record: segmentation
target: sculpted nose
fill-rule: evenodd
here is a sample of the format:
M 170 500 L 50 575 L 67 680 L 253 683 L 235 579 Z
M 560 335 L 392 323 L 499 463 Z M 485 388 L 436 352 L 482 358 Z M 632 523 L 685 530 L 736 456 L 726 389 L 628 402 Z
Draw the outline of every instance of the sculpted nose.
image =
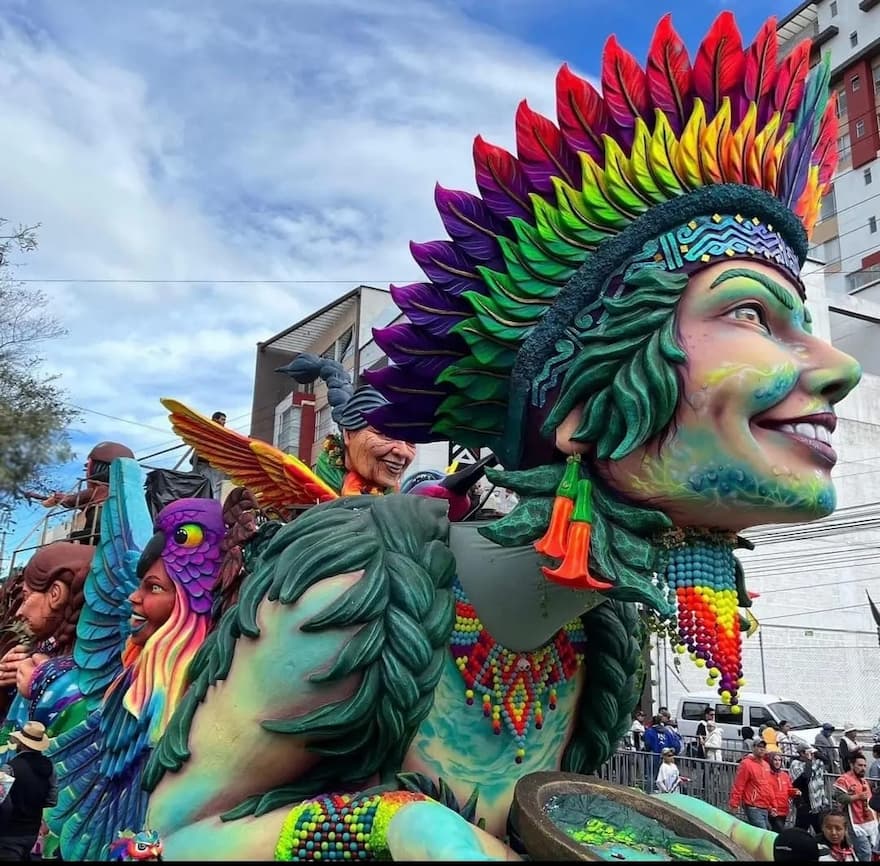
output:
M 802 380 L 809 391 L 828 400 L 832 405 L 840 401 L 849 394 L 861 379 L 862 368 L 855 358 L 824 341 L 816 340 L 811 356 L 812 365 L 802 376 Z

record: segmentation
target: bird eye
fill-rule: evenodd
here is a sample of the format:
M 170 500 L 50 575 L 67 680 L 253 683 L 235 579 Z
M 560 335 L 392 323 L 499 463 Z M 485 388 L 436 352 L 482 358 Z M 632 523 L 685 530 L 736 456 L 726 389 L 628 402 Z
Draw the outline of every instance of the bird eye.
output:
M 204 538 L 204 530 L 199 524 L 193 523 L 186 523 L 177 527 L 173 536 L 175 544 L 188 548 L 193 548 L 201 544 Z

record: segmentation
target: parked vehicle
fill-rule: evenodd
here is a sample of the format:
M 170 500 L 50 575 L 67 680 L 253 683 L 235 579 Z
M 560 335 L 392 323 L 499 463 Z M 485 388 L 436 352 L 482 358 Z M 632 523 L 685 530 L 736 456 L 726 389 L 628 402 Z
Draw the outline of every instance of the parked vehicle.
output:
M 813 744 L 816 735 L 821 729 L 821 722 L 798 702 L 778 695 L 742 692 L 738 695 L 739 705 L 742 709 L 742 714 L 732 714 L 730 706 L 722 704 L 716 691 L 706 691 L 687 694 L 679 699 L 677 710 L 678 731 L 685 737 L 695 737 L 698 725 L 703 720 L 707 708 L 712 707 L 715 711 L 715 722 L 721 727 L 725 741 L 739 741 L 743 725 L 751 727 L 757 736 L 760 727 L 770 721 L 776 722 L 787 721 L 791 724 L 791 735 L 809 745 Z

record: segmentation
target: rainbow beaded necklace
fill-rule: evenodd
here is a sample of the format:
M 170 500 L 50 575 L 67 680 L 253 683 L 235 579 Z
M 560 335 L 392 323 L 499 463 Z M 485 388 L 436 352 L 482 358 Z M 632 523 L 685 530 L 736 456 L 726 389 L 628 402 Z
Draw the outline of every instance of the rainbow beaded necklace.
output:
M 456 578 L 453 588 L 455 601 L 456 619 L 450 643 L 450 651 L 466 685 L 465 696 L 467 705 L 472 706 L 480 693 L 483 715 L 491 720 L 493 732 L 499 736 L 505 727 L 517 743 L 515 761 L 521 764 L 526 752 L 526 739 L 533 724 L 539 731 L 543 726 L 545 704 L 550 711 L 556 709 L 557 687 L 573 678 L 579 669 L 584 657 L 586 638 L 580 618 L 570 621 L 544 646 L 532 651 L 516 652 L 503 647 L 486 631 Z

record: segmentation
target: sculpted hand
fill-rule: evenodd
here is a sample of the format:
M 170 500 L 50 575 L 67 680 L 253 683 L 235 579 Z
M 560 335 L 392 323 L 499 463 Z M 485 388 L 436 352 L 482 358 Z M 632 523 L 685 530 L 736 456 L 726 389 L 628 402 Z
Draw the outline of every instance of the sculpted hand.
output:
M 18 691 L 24 698 L 30 699 L 31 695 L 31 691 L 30 687 L 33 673 L 37 666 L 34 656 L 23 660 L 17 665 L 15 684 Z
M 16 685 L 16 677 L 19 664 L 23 661 L 29 658 L 30 654 L 23 646 L 18 645 L 7 652 L 0 661 L 0 687 L 7 687 Z

